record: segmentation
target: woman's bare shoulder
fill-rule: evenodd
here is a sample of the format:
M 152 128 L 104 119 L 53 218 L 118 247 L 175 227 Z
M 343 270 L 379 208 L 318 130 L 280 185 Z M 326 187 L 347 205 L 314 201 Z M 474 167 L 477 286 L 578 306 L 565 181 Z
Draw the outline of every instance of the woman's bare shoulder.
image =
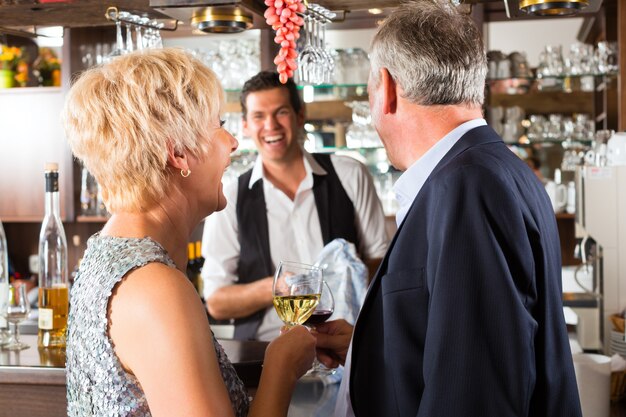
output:
M 150 263 L 127 274 L 114 290 L 109 305 L 109 326 L 111 338 L 116 346 L 116 350 L 122 362 L 132 361 L 133 351 L 142 350 L 154 343 L 164 345 L 168 344 L 173 332 L 180 332 L 186 329 L 211 334 L 207 323 L 204 327 L 202 323 L 207 322 L 202 304 L 192 284 L 181 271 L 160 263 Z

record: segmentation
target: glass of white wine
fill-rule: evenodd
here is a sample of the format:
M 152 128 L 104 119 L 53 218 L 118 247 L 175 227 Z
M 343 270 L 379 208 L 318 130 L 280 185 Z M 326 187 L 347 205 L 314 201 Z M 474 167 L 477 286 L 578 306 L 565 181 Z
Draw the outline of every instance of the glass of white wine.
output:
M 2 310 L 2 314 L 8 322 L 12 325 L 14 330 L 11 332 L 9 340 L 1 349 L 17 351 L 25 349 L 30 346 L 20 341 L 19 336 L 19 323 L 27 318 L 30 312 L 30 307 L 26 293 L 26 286 L 22 285 L 15 287 L 11 285 L 8 292 L 8 299 Z
M 318 305 L 322 291 L 323 279 L 322 270 L 314 266 L 295 262 L 285 261 L 281 261 L 274 276 L 273 289 L 273 303 L 279 317 L 289 327 L 302 324 L 309 318 Z

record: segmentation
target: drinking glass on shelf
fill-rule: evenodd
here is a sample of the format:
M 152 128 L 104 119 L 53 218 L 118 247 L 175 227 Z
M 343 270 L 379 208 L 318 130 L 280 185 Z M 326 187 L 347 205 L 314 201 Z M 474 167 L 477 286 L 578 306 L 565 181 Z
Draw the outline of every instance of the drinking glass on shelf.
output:
M 315 329 L 315 325 L 323 323 L 331 317 L 335 308 L 335 301 L 327 282 L 323 281 L 322 291 L 319 302 L 316 308 L 306 321 L 303 323 L 312 330 Z M 308 371 L 306 375 L 311 376 L 318 376 L 334 374 L 336 370 L 328 368 L 321 363 L 315 357 L 312 368 Z
M 122 34 L 121 22 L 120 20 L 116 20 L 115 25 L 116 23 L 116 40 L 115 47 L 112 53 L 110 54 L 113 56 L 118 56 L 123 54 L 125 50 L 124 42 Z
M 273 289 L 273 303 L 279 317 L 288 327 L 303 324 L 311 315 L 318 305 L 322 291 L 323 274 L 321 269 L 311 265 L 287 261 L 281 261 L 274 276 Z
M 3 315 L 7 321 L 13 327 L 13 331 L 10 334 L 8 342 L 1 349 L 19 351 L 27 348 L 30 346 L 19 341 L 19 323 L 27 318 L 30 311 L 30 307 L 26 293 L 26 287 L 24 284 L 17 287 L 10 285 L 7 298 L 2 310 Z
M 322 59 L 318 53 L 317 47 L 315 46 L 316 40 L 314 31 L 316 26 L 316 22 L 312 15 L 305 13 L 304 16 L 304 21 L 303 34 L 305 37 L 305 44 L 298 57 L 298 71 L 299 81 L 306 84 L 321 84 L 317 78 L 317 69 Z
M 618 70 L 618 59 L 617 42 L 612 42 L 602 41 L 597 44 L 596 56 L 597 64 L 598 69 L 600 74 L 607 74 L 615 72 Z
M 127 21 L 126 22 L 126 53 L 132 53 L 134 50 L 134 44 L 132 36 L 132 26 L 135 20 L 135 16 L 129 13 L 128 13 L 126 17 Z M 125 12 L 120 12 L 120 16 L 123 13 Z

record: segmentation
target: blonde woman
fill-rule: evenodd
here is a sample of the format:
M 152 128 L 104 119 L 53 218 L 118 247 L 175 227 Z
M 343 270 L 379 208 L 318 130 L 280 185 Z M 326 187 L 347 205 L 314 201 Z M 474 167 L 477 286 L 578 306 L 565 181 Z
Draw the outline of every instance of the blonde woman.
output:
M 244 387 L 211 332 L 203 306 L 184 272 L 187 262 L 186 245 L 193 230 L 202 219 L 227 205 L 222 193 L 221 178 L 238 143 L 222 126 L 219 118 L 224 93 L 214 74 L 200 62 L 184 52 L 176 49 L 164 49 L 126 55 L 84 73 L 70 90 L 63 113 L 64 127 L 73 152 L 98 180 L 111 217 L 102 230 L 90 239 L 71 294 L 71 308 L 68 326 L 67 361 L 68 416 L 286 416 L 292 390 L 297 380 L 310 365 L 315 353 L 314 338 L 301 326 L 289 330 L 267 347 L 262 375 L 255 399 L 250 406 Z

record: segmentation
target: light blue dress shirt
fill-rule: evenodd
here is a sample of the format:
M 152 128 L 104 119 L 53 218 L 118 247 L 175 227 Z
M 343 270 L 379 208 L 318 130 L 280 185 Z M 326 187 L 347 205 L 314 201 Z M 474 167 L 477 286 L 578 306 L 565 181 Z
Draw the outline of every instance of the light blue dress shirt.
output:
M 481 118 L 468 121 L 460 125 L 445 136 L 440 140 L 419 159 L 412 164 L 397 180 L 393 187 L 398 205 L 398 209 L 396 213 L 396 222 L 399 227 L 409 210 L 415 198 L 421 189 L 427 179 L 437 165 L 461 137 L 470 130 L 487 124 L 485 120 Z

